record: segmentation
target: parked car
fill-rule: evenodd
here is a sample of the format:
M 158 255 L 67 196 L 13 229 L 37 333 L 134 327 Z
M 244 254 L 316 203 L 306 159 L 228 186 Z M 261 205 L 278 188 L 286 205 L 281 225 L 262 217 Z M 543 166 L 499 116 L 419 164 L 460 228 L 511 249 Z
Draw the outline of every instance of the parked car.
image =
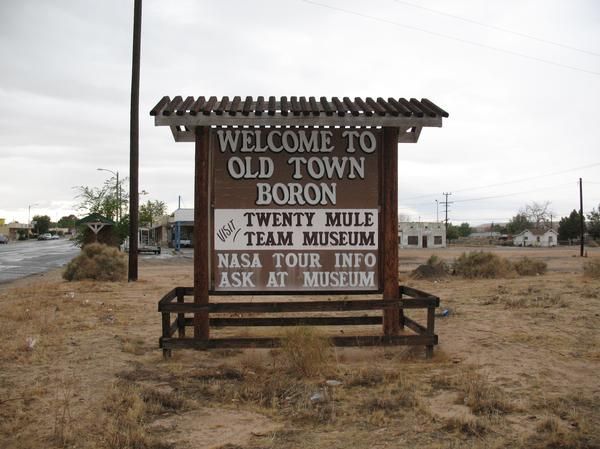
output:
M 56 234 L 52 234 L 50 239 L 53 240 L 58 240 L 60 237 Z
M 49 233 L 43 233 L 45 234 L 40 234 L 37 238 L 37 240 L 50 240 L 52 239 L 52 235 Z
M 0 235 L 0 244 L 7 244 L 9 240 L 8 239 L 5 235 L 1 234 Z

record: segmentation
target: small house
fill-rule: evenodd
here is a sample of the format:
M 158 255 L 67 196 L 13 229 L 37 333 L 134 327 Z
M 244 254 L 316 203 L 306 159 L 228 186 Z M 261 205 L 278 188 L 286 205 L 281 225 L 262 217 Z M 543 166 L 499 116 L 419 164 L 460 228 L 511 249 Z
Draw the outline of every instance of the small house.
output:
M 518 234 L 513 237 L 513 244 L 516 246 L 521 246 L 525 247 L 529 246 L 536 247 L 552 247 L 557 246 L 558 238 L 557 232 L 552 229 L 544 230 L 539 230 L 535 229 L 531 230 L 527 229 Z
M 446 231 L 443 223 L 435 222 L 400 222 L 398 227 L 399 233 L 399 246 L 402 248 L 446 248 Z

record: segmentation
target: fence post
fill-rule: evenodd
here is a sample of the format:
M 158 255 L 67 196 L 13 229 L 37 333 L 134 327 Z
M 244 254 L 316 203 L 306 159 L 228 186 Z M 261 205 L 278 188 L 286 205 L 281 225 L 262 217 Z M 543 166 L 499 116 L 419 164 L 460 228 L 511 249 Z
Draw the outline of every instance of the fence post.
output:
M 163 339 L 170 337 L 170 313 L 162 311 L 162 335 Z M 171 349 L 163 348 L 163 358 L 167 359 L 171 357 Z M 161 346 L 165 343 L 161 342 Z

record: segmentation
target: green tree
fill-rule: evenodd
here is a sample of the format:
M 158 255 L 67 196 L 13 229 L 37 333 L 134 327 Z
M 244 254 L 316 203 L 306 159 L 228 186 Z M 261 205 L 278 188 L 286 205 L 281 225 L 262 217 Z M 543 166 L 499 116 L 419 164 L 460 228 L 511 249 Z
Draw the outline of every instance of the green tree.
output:
M 127 178 L 119 179 L 119 185 L 117 186 L 115 176 L 106 180 L 102 187 L 79 186 L 77 198 L 79 199 L 78 209 L 85 211 L 87 214 L 96 213 L 100 214 L 114 221 L 117 221 L 117 217 L 122 215 L 118 212 L 123 210 L 123 208 L 127 208 L 129 198 L 126 187 L 124 188 Z
M 74 228 L 78 219 L 75 215 L 72 214 L 68 216 L 64 216 L 59 219 L 57 223 L 57 226 L 61 228 Z
M 460 235 L 459 232 L 459 228 L 450 223 L 449 223 L 447 227 L 446 236 L 447 240 L 449 241 L 458 239 Z
M 580 236 L 581 224 L 581 215 L 575 210 L 573 210 L 568 217 L 562 217 L 559 223 L 558 232 L 560 240 L 570 240 L 578 238 Z
M 597 209 L 593 209 L 587 216 L 588 220 L 587 225 L 587 230 L 591 237 L 595 239 L 600 239 L 600 203 Z
M 157 200 L 153 201 L 148 200 L 146 203 L 141 205 L 139 211 L 139 221 L 141 225 L 151 226 L 159 218 L 163 216 L 166 212 L 166 203 Z
M 39 216 L 41 215 L 35 215 L 32 220 L 32 223 L 36 223 L 33 227 L 33 232 L 38 235 L 43 234 L 48 232 L 51 224 L 51 218 L 46 215 Z
M 473 231 L 473 230 L 468 223 L 461 223 L 461 224 L 457 229 L 457 231 L 460 237 L 468 237 Z
M 523 212 L 519 212 L 518 214 L 511 218 L 511 219 L 507 225 L 507 229 L 508 233 L 513 234 L 517 234 L 531 227 L 531 223 L 527 215 Z

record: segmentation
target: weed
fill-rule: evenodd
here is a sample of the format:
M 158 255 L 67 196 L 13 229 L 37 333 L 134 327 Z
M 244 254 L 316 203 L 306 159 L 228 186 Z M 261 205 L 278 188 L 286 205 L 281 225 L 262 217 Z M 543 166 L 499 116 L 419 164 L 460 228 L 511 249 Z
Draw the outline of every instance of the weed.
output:
M 457 431 L 468 436 L 475 436 L 479 437 L 489 431 L 488 427 L 481 418 L 465 415 L 456 416 L 447 418 L 443 426 L 443 430 L 448 431 Z
M 100 244 L 95 243 L 87 245 L 82 248 L 82 253 L 69 262 L 63 274 L 63 278 L 69 281 L 75 281 L 87 279 L 91 279 L 99 281 L 121 281 L 125 279 L 126 275 L 126 257 L 115 248 Z
M 545 274 L 547 270 L 547 266 L 546 262 L 539 260 L 531 259 L 527 257 L 523 257 L 523 258 L 513 263 L 514 268 L 519 275 L 524 276 L 532 276 Z
M 279 356 L 284 365 L 289 371 L 299 375 L 309 377 L 324 373 L 332 360 L 332 349 L 331 342 L 314 328 L 301 326 L 288 331 L 282 340 L 281 350 Z
M 594 258 L 584 262 L 583 266 L 584 276 L 595 279 L 600 279 L 600 258 Z
M 514 274 L 514 269 L 508 260 L 490 252 L 481 252 L 476 252 L 462 253 L 452 266 L 455 274 L 468 278 L 490 278 L 507 277 Z

